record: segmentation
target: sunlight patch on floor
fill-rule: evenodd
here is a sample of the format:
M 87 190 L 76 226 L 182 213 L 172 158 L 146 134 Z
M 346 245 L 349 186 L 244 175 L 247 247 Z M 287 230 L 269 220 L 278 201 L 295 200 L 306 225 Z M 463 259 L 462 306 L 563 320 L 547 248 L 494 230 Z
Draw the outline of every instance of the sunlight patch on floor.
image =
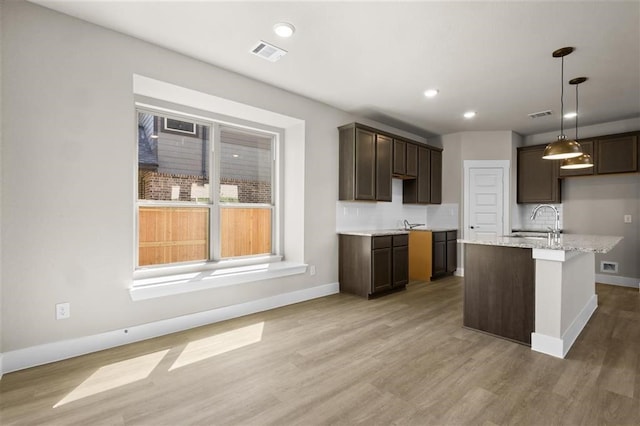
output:
M 262 341 L 264 322 L 254 324 L 192 342 L 187 345 L 171 367 L 169 371 L 221 354 Z
M 104 366 L 100 368 L 61 400 L 52 407 L 55 408 L 71 402 L 117 388 L 147 378 L 169 351 L 170 350 L 164 350 Z

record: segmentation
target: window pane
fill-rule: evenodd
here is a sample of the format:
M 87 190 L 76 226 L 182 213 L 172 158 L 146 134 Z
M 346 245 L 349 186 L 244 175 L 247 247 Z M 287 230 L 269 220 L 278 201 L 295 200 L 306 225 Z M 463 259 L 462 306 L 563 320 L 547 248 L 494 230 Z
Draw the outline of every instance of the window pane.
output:
M 271 208 L 221 208 L 221 257 L 224 258 L 265 254 L 271 254 Z
M 204 260 L 209 259 L 209 207 L 150 207 L 144 206 L 139 208 L 139 266 L 163 264 L 191 261 Z
M 271 136 L 248 133 L 232 129 L 222 128 L 221 133 L 220 182 L 219 194 L 221 203 L 249 203 L 272 204 L 272 166 L 273 160 Z
M 209 202 L 209 142 L 210 128 L 199 124 L 138 112 L 138 199 L 145 200 L 195 202 Z
M 220 245 L 222 258 L 268 254 L 272 253 L 272 183 L 273 163 L 272 136 L 244 132 L 224 127 L 221 131 L 220 184 L 220 201 L 223 205 L 220 210 Z M 270 207 L 224 207 L 238 203 L 247 204 L 262 204 Z
M 195 207 L 196 203 L 210 203 L 209 178 L 209 143 L 210 128 L 184 120 L 175 119 L 139 112 L 138 117 L 138 200 L 164 202 L 183 202 L 180 206 L 173 207 L 148 205 L 140 206 L 138 212 L 138 266 L 166 264 L 209 259 L 210 213 L 209 207 Z M 184 205 L 190 201 L 195 206 Z

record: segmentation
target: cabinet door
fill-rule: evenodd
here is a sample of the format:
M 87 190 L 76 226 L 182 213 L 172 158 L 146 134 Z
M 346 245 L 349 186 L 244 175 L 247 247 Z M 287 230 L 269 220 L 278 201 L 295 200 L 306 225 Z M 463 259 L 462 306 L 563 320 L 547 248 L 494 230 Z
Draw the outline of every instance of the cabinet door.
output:
M 593 175 L 594 173 L 595 165 L 594 140 L 583 140 L 579 142 L 584 153 L 589 154 L 594 162 L 594 167 L 585 168 L 581 169 L 559 169 L 559 176 L 562 177 L 576 176 Z
M 375 178 L 376 183 L 375 198 L 378 201 L 392 201 L 392 138 L 382 135 L 376 135 Z
M 431 150 L 431 164 L 430 162 L 431 167 L 430 174 L 431 172 L 430 193 L 430 204 L 442 204 L 442 152 L 437 150 Z
M 376 151 L 376 142 L 374 133 L 363 129 L 356 129 L 355 152 L 355 200 L 375 200 L 376 196 L 375 191 L 375 179 L 376 163 L 375 159 Z
M 406 150 L 407 144 L 404 140 L 393 139 L 393 175 L 397 175 L 402 176 L 406 175 Z
M 455 239 L 453 240 L 448 240 L 446 243 L 446 272 L 451 273 L 455 272 L 457 268 L 457 243 Z
M 597 161 L 596 166 L 598 174 L 634 172 L 638 171 L 638 146 L 637 135 L 628 135 L 624 136 L 601 139 L 597 140 Z
M 417 189 L 417 202 L 420 204 L 428 204 L 431 200 L 430 196 L 431 186 L 431 150 L 425 147 L 418 147 L 418 166 Z
M 417 177 L 418 169 L 418 146 L 412 143 L 406 143 L 406 176 L 413 177 Z
M 390 289 L 392 285 L 392 248 L 388 247 L 374 250 L 372 250 L 372 293 L 375 293 Z
M 408 282 L 408 246 L 401 246 L 397 247 L 393 247 L 393 287 L 401 286 L 405 286 Z
M 517 169 L 517 203 L 557 203 L 561 202 L 560 189 L 560 181 L 558 177 L 559 162 L 556 160 L 549 160 L 541 159 L 546 145 L 540 145 L 531 147 L 518 148 Z
M 434 241 L 433 246 L 432 277 L 436 277 L 445 273 L 446 273 L 446 251 L 447 253 L 446 241 Z

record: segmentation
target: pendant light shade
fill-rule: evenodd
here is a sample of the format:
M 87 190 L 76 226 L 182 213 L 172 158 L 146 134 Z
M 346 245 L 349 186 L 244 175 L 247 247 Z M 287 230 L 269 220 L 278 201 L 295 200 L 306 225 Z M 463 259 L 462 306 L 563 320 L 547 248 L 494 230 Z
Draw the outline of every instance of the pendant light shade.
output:
M 579 169 L 593 167 L 594 165 L 591 156 L 588 154 L 583 154 L 578 157 L 569 158 L 562 161 L 561 166 L 562 169 Z
M 547 145 L 543 154 L 543 159 L 553 160 L 566 159 L 582 156 L 582 148 L 577 141 L 569 139 L 564 135 L 563 130 L 564 107 L 563 102 L 564 72 L 564 57 L 574 51 L 574 47 L 564 47 L 553 52 L 552 57 L 559 57 L 562 59 L 561 70 L 561 130 L 557 140 Z
M 565 135 L 559 135 L 557 141 L 551 143 L 546 146 L 543 155 L 543 159 L 553 160 L 568 159 L 578 157 L 582 155 L 582 149 L 579 143 L 575 140 L 567 139 Z
M 583 153 L 583 154 L 577 157 L 569 158 L 563 160 L 561 164 L 561 169 L 580 169 L 592 167 L 594 166 L 591 156 L 587 153 Z M 577 78 L 571 79 L 568 84 L 575 85 L 576 89 L 576 103 L 575 134 L 575 138 L 577 142 L 578 138 L 578 85 L 586 81 L 588 79 L 585 77 L 579 77 Z

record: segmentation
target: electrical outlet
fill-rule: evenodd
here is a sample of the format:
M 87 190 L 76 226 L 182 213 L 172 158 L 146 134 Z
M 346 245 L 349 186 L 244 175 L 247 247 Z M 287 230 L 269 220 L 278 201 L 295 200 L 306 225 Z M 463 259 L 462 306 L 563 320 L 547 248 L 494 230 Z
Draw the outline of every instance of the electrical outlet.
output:
M 624 223 L 632 223 L 632 216 L 630 215 L 624 215 Z
M 66 302 L 67 303 L 60 303 L 56 304 L 56 319 L 58 320 L 70 318 L 70 303 Z
M 316 273 L 316 266 L 314 265 L 310 265 L 309 270 L 311 276 L 314 276 Z

